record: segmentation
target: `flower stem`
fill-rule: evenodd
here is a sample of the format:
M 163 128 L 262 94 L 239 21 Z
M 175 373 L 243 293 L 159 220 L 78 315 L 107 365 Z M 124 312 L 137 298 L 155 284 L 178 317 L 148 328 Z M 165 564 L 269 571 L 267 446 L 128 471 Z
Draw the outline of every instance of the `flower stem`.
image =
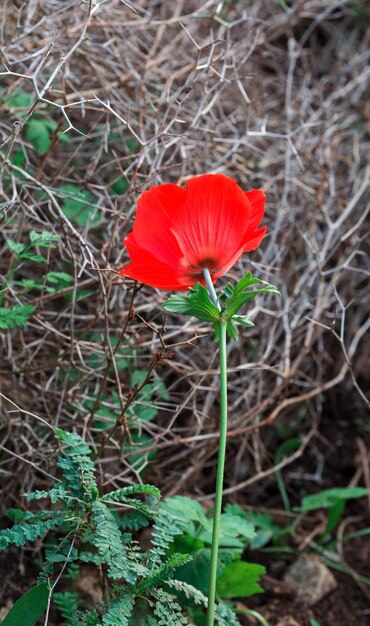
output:
M 220 345 L 220 432 L 215 499 L 212 539 L 209 590 L 208 597 L 207 626 L 214 626 L 215 603 L 217 576 L 218 555 L 220 528 L 220 520 L 222 509 L 222 498 L 227 432 L 227 368 L 226 335 L 226 321 L 220 320 L 220 335 L 219 339 Z
M 208 268 L 203 268 L 203 273 L 206 284 L 209 294 L 211 300 L 216 307 L 220 310 L 221 310 L 221 306 L 218 300 L 217 296 Z

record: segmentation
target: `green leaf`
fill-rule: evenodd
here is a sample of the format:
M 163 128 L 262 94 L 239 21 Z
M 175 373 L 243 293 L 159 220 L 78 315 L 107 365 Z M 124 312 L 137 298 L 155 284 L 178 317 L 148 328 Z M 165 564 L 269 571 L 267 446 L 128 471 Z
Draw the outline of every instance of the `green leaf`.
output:
M 316 494 L 310 495 L 303 498 L 301 504 L 300 511 L 305 512 L 323 508 L 330 508 L 336 504 L 339 500 L 344 499 L 344 500 L 360 498 L 369 495 L 370 490 L 360 487 L 341 487 L 324 490 Z
M 170 498 L 161 503 L 161 507 L 168 511 L 177 517 L 187 521 L 194 521 L 199 523 L 208 530 L 211 522 L 207 517 L 201 504 L 197 500 L 184 496 L 177 495 Z
M 67 183 L 60 186 L 57 193 L 60 192 L 63 198 L 61 205 L 61 207 L 66 217 L 79 226 L 83 227 L 88 224 L 91 226 L 96 226 L 100 220 L 99 215 L 96 209 L 96 202 L 94 196 L 87 190 L 81 189 L 73 184 Z
M 246 327 L 251 328 L 249 327 L 253 327 L 256 325 L 245 315 L 234 315 L 233 317 L 233 321 Z
M 245 539 L 253 539 L 256 535 L 254 527 L 252 523 L 244 519 L 243 521 L 240 516 L 234 515 L 226 512 L 221 515 L 220 530 L 221 535 L 220 540 L 221 544 L 223 536 L 234 537 L 242 537 Z
M 26 156 L 23 150 L 16 150 L 10 157 L 10 159 L 11 163 L 12 163 L 18 167 L 22 167 L 24 163 L 26 160 Z M 22 175 L 18 172 L 13 172 L 13 175 L 17 175 L 17 177 L 21 177 Z
M 237 295 L 243 291 L 248 287 L 255 284 L 264 284 L 264 281 L 261 280 L 253 277 L 253 276 L 249 271 L 235 286 L 233 290 L 233 294 L 231 295 Z
M 125 178 L 120 178 L 115 181 L 115 182 L 111 183 L 111 191 L 119 195 L 123 194 L 128 189 L 129 185 L 129 181 Z
M 31 118 L 26 125 L 26 130 L 25 132 L 26 138 L 35 148 L 39 155 L 45 155 L 48 151 L 51 145 L 50 130 L 50 125 L 48 124 L 48 120 L 43 119 Z
M 228 334 L 233 340 L 237 341 L 239 337 L 239 332 L 235 323 L 233 319 L 229 319 L 226 325 L 226 329 Z
M 173 295 L 163 305 L 165 309 L 170 312 L 181 313 L 185 315 L 197 317 L 199 319 L 204 321 L 215 322 L 219 319 L 219 312 L 216 306 L 211 301 L 207 289 L 199 283 L 196 283 L 193 288 L 190 288 L 187 296 L 181 296 Z
M 159 500 L 161 496 L 159 489 L 153 485 L 145 484 L 139 484 L 131 486 L 125 487 L 112 491 L 104 495 L 99 500 L 105 502 L 106 500 L 119 502 L 127 500 L 130 496 L 139 494 L 151 496 Z
M 259 564 L 249 563 L 242 561 L 238 561 L 227 564 L 217 582 L 217 594 L 223 598 L 248 597 L 263 592 L 263 588 L 259 584 L 260 578 L 265 572 L 265 568 Z
M 46 609 L 48 602 L 49 592 L 48 587 L 44 582 L 28 590 L 14 605 L 1 623 L 1 626 L 34 626 L 43 613 Z
M 324 540 L 332 532 L 341 518 L 345 507 L 345 499 L 340 499 L 334 504 L 330 508 L 328 512 L 328 517 L 327 524 L 324 535 Z
M 18 243 L 11 239 L 7 239 L 6 242 L 9 248 L 19 256 L 25 249 L 25 245 L 24 244 L 20 242 Z
M 10 94 L 6 98 L 4 102 L 4 108 L 8 109 L 17 108 L 28 108 L 32 101 L 32 94 L 21 90 L 14 95 Z
M 35 246 L 50 248 L 54 248 L 56 247 L 55 243 L 59 241 L 59 235 L 56 234 L 50 231 L 45 231 L 39 232 L 31 230 L 29 234 L 29 238 L 32 245 Z
M 275 457 L 275 464 L 279 464 L 288 453 L 295 451 L 300 447 L 301 443 L 301 439 L 297 438 L 293 438 L 285 441 L 279 446 L 276 452 Z M 290 504 L 288 494 L 286 490 L 282 472 L 281 468 L 275 472 L 276 479 L 282 500 L 286 511 L 291 511 Z
M 186 582 L 203 592 L 206 592 L 208 588 L 210 575 L 210 560 L 211 550 L 208 548 L 203 548 L 192 554 L 192 560 L 179 568 L 176 572 L 176 578 Z
M 27 322 L 29 318 L 36 309 L 33 305 L 15 305 L 11 308 L 0 307 L 0 329 L 10 329 L 23 328 Z
M 229 318 L 236 314 L 243 305 L 250 300 L 260 294 L 265 293 L 272 293 L 280 295 L 280 292 L 272 285 L 268 285 L 266 282 L 266 287 L 254 291 L 244 292 L 230 298 L 226 305 L 225 310 Z
M 74 280 L 73 276 L 64 272 L 48 272 L 45 277 L 47 282 L 50 283 L 57 285 L 60 288 L 64 288 L 70 285 Z
M 20 258 L 26 260 L 35 261 L 33 262 L 47 263 L 47 260 L 42 256 L 31 251 L 27 249 L 26 249 L 20 254 Z
M 25 278 L 18 281 L 14 281 L 14 284 L 21 286 L 24 290 L 29 291 L 33 290 L 34 289 L 42 289 L 43 285 L 42 283 L 38 283 L 35 281 L 31 279 L 25 279 Z
M 60 141 L 68 145 L 69 145 L 72 143 L 72 139 L 70 135 L 69 134 L 65 132 L 60 131 L 56 134 L 58 134 L 58 137 L 59 141 Z

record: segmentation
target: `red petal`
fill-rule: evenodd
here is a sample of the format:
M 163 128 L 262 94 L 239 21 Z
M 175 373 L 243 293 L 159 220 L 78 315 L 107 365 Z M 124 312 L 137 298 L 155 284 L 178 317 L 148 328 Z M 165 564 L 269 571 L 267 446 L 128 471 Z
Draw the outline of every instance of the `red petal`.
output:
M 187 183 L 188 194 L 185 204 L 177 210 L 172 222 L 171 228 L 187 261 L 194 266 L 198 266 L 202 259 L 216 259 L 217 267 L 226 265 L 242 247 L 243 237 L 248 227 L 252 209 L 248 198 L 235 181 L 221 174 L 209 174 L 191 179 Z
M 245 196 L 246 195 L 251 205 L 252 209 L 250 216 L 248 230 L 257 228 L 262 220 L 264 214 L 265 206 L 265 201 L 266 197 L 263 191 L 255 189 L 245 192 Z
M 125 266 L 120 272 L 122 274 L 140 282 L 159 289 L 178 290 L 186 290 L 189 286 L 193 286 L 195 280 L 190 279 L 186 268 L 178 263 L 175 265 L 170 265 L 158 259 L 137 245 L 131 233 L 126 239 L 125 243 L 132 262 Z
M 122 274 L 147 285 L 160 289 L 180 291 L 185 291 L 194 283 L 190 283 L 185 284 L 182 276 L 177 275 L 173 268 L 153 258 L 149 262 L 144 260 L 140 262 L 131 263 L 124 267 L 120 272 Z
M 247 233 L 245 237 L 244 252 L 249 251 L 255 250 L 260 244 L 261 240 L 262 240 L 266 233 L 266 227 L 257 230 L 252 233 Z
M 183 255 L 173 234 L 170 229 L 170 222 L 177 210 L 184 202 L 186 198 L 186 190 L 174 184 L 166 184 L 154 187 L 144 193 L 139 197 L 137 212 L 132 232 L 136 245 L 149 252 L 156 258 L 168 264 L 178 265 L 180 259 Z

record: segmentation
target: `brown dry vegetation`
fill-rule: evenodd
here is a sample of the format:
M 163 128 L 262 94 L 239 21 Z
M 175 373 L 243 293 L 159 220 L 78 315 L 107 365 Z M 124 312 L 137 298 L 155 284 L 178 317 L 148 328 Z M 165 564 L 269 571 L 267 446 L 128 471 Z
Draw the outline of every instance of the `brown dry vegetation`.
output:
M 3 282 L 13 260 L 5 239 L 27 242 L 29 231 L 52 231 L 60 236 L 58 247 L 47 252 L 47 264 L 23 263 L 13 278 L 43 280 L 46 271 L 68 272 L 74 279 L 61 293 L 24 289 L 12 280 L 6 291 L 4 306 L 31 303 L 37 308 L 25 328 L 0 334 L 1 477 L 3 481 L 2 508 L 21 505 L 24 492 L 48 485 L 57 453 L 51 429 L 40 428 L 45 422 L 82 433 L 96 449 L 102 487 L 118 487 L 138 481 L 151 453 L 157 452 L 144 479 L 159 485 L 164 495 L 189 494 L 207 500 L 213 493 L 218 435 L 218 358 L 209 328 L 193 319 L 165 316 L 161 304 L 167 295 L 122 279 L 117 272 L 126 259 L 122 240 L 130 229 L 138 196 L 153 183 L 178 182 L 205 172 L 223 172 L 235 178 L 243 188 L 260 187 L 266 192 L 268 234 L 259 250 L 245 256 L 227 277 L 233 282 L 247 270 L 279 287 L 283 297 L 262 296 L 249 312 L 257 328 L 243 331 L 239 344 L 230 343 L 230 431 L 225 495 L 235 501 L 271 510 L 282 507 L 275 482 L 275 451 L 281 442 L 292 436 L 301 438 L 301 446 L 280 461 L 292 497 L 331 486 L 369 485 L 368 371 L 369 367 L 369 152 L 370 110 L 365 100 L 369 84 L 369 21 L 365 1 L 298 0 L 286 11 L 273 0 L 177 2 L 98 0 L 90 2 L 50 0 L 9 0 L 3 3 L 0 19 L 2 102 L 22 90 L 32 96 L 29 106 L 3 106 L 0 123 L 3 163 L 0 247 Z M 139 391 L 130 385 L 129 373 L 136 368 L 166 382 L 169 396 L 152 399 L 161 410 L 153 421 L 127 419 Z M 63 212 L 64 195 L 59 188 L 69 182 L 85 192 L 86 207 L 95 206 L 96 217 L 79 224 Z M 48 150 L 40 156 L 25 132 L 27 120 L 38 115 L 55 121 Z M 137 429 L 144 438 L 138 458 L 127 453 L 127 441 Z M 355 624 L 366 624 L 364 606 L 360 602 Z M 124 348 L 129 365 L 122 368 L 116 355 Z M 105 410 L 105 431 L 95 417 Z M 13 156 L 21 149 L 25 156 L 21 164 Z M 57 131 L 67 131 L 70 142 L 64 142 Z

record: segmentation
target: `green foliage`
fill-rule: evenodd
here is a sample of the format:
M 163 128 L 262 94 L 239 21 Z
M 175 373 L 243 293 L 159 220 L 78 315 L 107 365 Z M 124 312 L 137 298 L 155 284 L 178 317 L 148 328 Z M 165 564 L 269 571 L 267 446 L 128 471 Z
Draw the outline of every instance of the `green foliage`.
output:
M 360 487 L 339 487 L 337 488 L 327 489 L 315 494 L 307 496 L 302 499 L 301 505 L 299 511 L 306 512 L 322 508 L 329 508 L 338 503 L 338 501 L 343 500 L 354 499 L 367 496 L 370 492 L 368 489 Z
M 25 124 L 24 128 L 25 138 L 32 146 L 38 155 L 43 156 L 49 151 L 54 137 L 66 143 L 70 143 L 71 140 L 69 136 L 64 134 L 58 130 L 58 124 L 52 117 L 54 110 L 50 107 L 43 111 L 35 110 Z M 2 98 L 2 104 L 4 109 L 16 112 L 18 120 L 23 120 L 32 103 L 33 99 L 33 95 L 21 89 L 18 92 L 10 94 Z
M 15 272 L 24 261 L 29 261 L 41 263 L 46 263 L 47 259 L 35 251 L 35 248 L 54 248 L 59 237 L 52 232 L 46 231 L 39 233 L 35 231 L 30 231 L 28 244 L 17 242 L 11 239 L 5 240 L 8 246 L 15 256 L 14 260 L 5 279 L 5 283 L 4 287 L 0 293 L 0 329 L 7 330 L 12 330 L 24 327 L 28 321 L 30 317 L 37 309 L 31 304 L 16 304 L 10 307 L 5 307 L 1 306 L 7 291 L 7 288 L 11 281 Z M 23 279 L 22 286 L 28 290 L 37 284 L 34 280 Z M 20 283 L 14 280 L 15 284 Z
M 35 491 L 27 494 L 28 501 L 44 501 L 42 510 L 30 512 L 13 509 L 8 514 L 15 522 L 11 528 L 0 531 L 0 550 L 12 544 L 20 546 L 48 535 L 41 576 L 53 588 L 52 579 L 63 574 L 70 587 L 77 578 L 80 564 L 86 563 L 99 571 L 102 578 L 103 600 L 94 606 L 79 608 L 78 595 L 74 592 L 53 592 L 51 600 L 60 611 L 67 626 L 131 626 L 155 624 L 178 625 L 191 623 L 185 613 L 191 610 L 181 607 L 175 595 L 183 593 L 204 611 L 206 600 L 202 593 L 189 584 L 173 578 L 192 558 L 191 553 L 172 549 L 176 539 L 181 536 L 185 527 L 202 521 L 202 530 L 209 536 L 211 522 L 198 503 L 187 503 L 187 512 L 190 518 L 177 515 L 169 509 L 153 510 L 148 502 L 159 498 L 159 491 L 153 485 L 139 485 L 124 487 L 99 496 L 91 448 L 78 434 L 56 429 L 54 433 L 63 450 L 57 462 L 63 477 L 48 491 Z M 126 529 L 131 527 L 138 530 L 154 519 L 150 545 L 145 552 Z M 240 535 L 230 515 L 225 515 L 223 527 L 232 541 L 237 541 Z M 219 606 L 218 624 L 225 626 L 224 612 L 229 610 Z M 251 534 L 251 528 L 239 521 L 239 526 L 243 528 L 242 535 Z M 229 624 L 237 623 L 231 613 Z M 121 512 L 128 507 L 131 513 Z M 120 510 L 111 510 L 112 505 Z M 142 502 L 147 497 L 148 503 Z
M 48 519 L 46 512 L 39 512 L 34 514 L 28 514 L 20 524 L 15 524 L 11 529 L 5 529 L 0 531 L 0 550 L 3 550 L 10 545 L 21 546 L 25 545 L 29 541 L 35 541 L 35 539 L 42 537 L 50 530 L 54 530 L 60 526 L 64 518 L 60 513 L 51 514 Z
M 62 197 L 61 207 L 66 217 L 79 226 L 84 228 L 87 224 L 91 227 L 97 226 L 100 220 L 99 214 L 96 207 L 96 202 L 92 193 L 73 184 L 69 183 L 66 183 L 59 186 L 58 190 L 54 193 Z
M 47 607 L 49 595 L 49 591 L 48 586 L 44 583 L 42 583 L 28 590 L 13 606 L 2 621 L 0 626 L 34 626 Z
M 186 525 L 186 518 L 180 518 L 164 510 L 160 510 L 155 517 L 155 523 L 153 527 L 152 538 L 152 544 L 153 548 L 150 557 L 150 562 L 154 567 L 161 563 L 162 559 L 167 553 L 169 546 L 173 543 L 174 539 L 177 535 L 181 535 Z
M 184 626 L 191 623 L 184 617 L 180 606 L 174 599 L 172 595 L 161 589 L 157 589 L 156 594 L 158 599 L 155 605 L 154 615 L 159 618 L 157 622 L 159 626 Z
M 188 294 L 185 296 L 172 295 L 163 305 L 166 310 L 170 312 L 181 313 L 185 315 L 197 317 L 198 319 L 215 323 L 219 318 L 219 312 L 216 306 L 211 301 L 207 289 L 199 283 L 196 283 L 193 288 L 190 288 Z
M 168 499 L 160 505 L 160 509 L 170 512 L 182 525 L 183 533 L 175 536 L 171 546 L 171 552 L 178 553 L 190 554 L 192 559 L 177 570 L 176 575 L 178 579 L 203 592 L 207 592 L 210 573 L 210 565 L 212 534 L 212 520 L 199 502 L 183 496 L 176 496 Z M 217 590 L 220 597 L 233 597 L 239 595 L 250 595 L 263 591 L 258 583 L 265 570 L 262 566 L 242 561 L 240 559 L 245 547 L 250 545 L 256 535 L 253 525 L 245 517 L 226 507 L 225 511 L 221 516 L 220 527 L 218 577 L 219 583 Z
M 241 561 L 227 564 L 217 582 L 217 592 L 219 596 L 224 598 L 247 597 L 264 592 L 259 583 L 260 578 L 265 572 L 265 568 L 258 564 Z
M 53 600 L 57 608 L 60 612 L 65 622 L 65 626 L 75 626 L 75 619 L 78 612 L 78 597 L 76 593 L 66 592 L 55 592 L 53 595 Z
M 99 562 L 107 566 L 108 575 L 112 580 L 125 579 L 129 583 L 135 583 L 140 573 L 143 574 L 143 568 L 136 564 L 134 560 L 130 558 L 128 551 L 124 543 L 124 538 L 117 524 L 114 516 L 104 503 L 98 501 L 93 504 L 92 508 L 93 538 L 92 542 L 99 554 Z M 128 535 L 125 542 L 131 537 Z
M 55 431 L 55 435 L 58 440 L 66 446 L 64 456 L 59 458 L 57 464 L 62 470 L 66 488 L 65 495 L 58 496 L 65 501 L 69 506 L 73 505 L 72 497 L 78 507 L 80 502 L 91 504 L 98 496 L 98 491 L 95 480 L 95 468 L 91 458 L 91 448 L 76 434 L 67 432 L 57 428 Z
M 237 325 L 242 325 L 246 327 L 250 327 L 254 325 L 252 321 L 245 315 L 237 315 L 242 306 L 258 295 L 265 293 L 271 293 L 277 295 L 281 295 L 275 286 L 254 277 L 248 272 L 234 287 L 229 282 L 220 294 L 221 312 L 221 317 L 227 320 L 227 332 L 232 339 L 237 340 L 239 335 Z M 261 285 L 260 289 L 248 290 L 252 285 Z M 217 338 L 219 334 L 219 324 L 215 324 L 215 329 Z
M 102 622 L 104 626 L 117 626 L 118 624 L 121 626 L 128 626 L 130 617 L 132 613 L 133 603 L 133 597 L 128 596 L 121 598 L 112 604 L 105 615 L 103 617 Z
M 190 316 L 194 316 L 203 321 L 207 321 L 213 324 L 217 339 L 219 338 L 220 328 L 220 321 L 227 321 L 227 331 L 230 337 L 237 341 L 238 337 L 238 325 L 249 327 L 254 326 L 253 322 L 245 315 L 239 315 L 238 312 L 243 305 L 256 296 L 263 293 L 272 293 L 280 296 L 280 293 L 276 287 L 264 281 L 254 278 L 251 273 L 247 273 L 234 287 L 229 282 L 219 295 L 220 311 L 211 300 L 206 288 L 199 283 L 195 284 L 193 288 L 190 288 L 187 296 L 172 295 L 163 305 L 168 312 L 179 313 Z M 262 287 L 256 290 L 247 290 L 254 285 L 261 285 Z
M 302 443 L 300 438 L 292 438 L 285 441 L 279 446 L 275 454 L 275 463 L 278 464 L 281 462 L 286 455 L 298 449 Z M 281 470 L 276 470 L 275 473 L 277 483 L 284 506 L 286 511 L 290 511 L 290 504 L 283 477 Z
M 233 612 L 229 607 L 222 603 L 219 603 L 215 610 L 215 620 L 218 626 L 240 626 Z
M 23 328 L 28 321 L 31 315 L 35 312 L 36 308 L 32 305 L 13 305 L 11 308 L 0 307 L 0 329 L 5 330 L 9 329 L 13 330 L 17 328 Z
M 73 276 L 64 272 L 57 272 L 53 271 L 45 274 L 42 281 L 26 278 L 19 280 L 15 280 L 13 284 L 21 286 L 24 291 L 28 292 L 36 289 L 44 291 L 49 294 L 56 293 L 61 290 L 64 289 L 72 284 L 74 280 Z
M 26 138 L 34 147 L 37 153 L 42 156 L 48 152 L 52 143 L 52 136 L 57 128 L 57 124 L 52 120 L 46 117 L 32 116 L 27 123 L 25 133 Z

